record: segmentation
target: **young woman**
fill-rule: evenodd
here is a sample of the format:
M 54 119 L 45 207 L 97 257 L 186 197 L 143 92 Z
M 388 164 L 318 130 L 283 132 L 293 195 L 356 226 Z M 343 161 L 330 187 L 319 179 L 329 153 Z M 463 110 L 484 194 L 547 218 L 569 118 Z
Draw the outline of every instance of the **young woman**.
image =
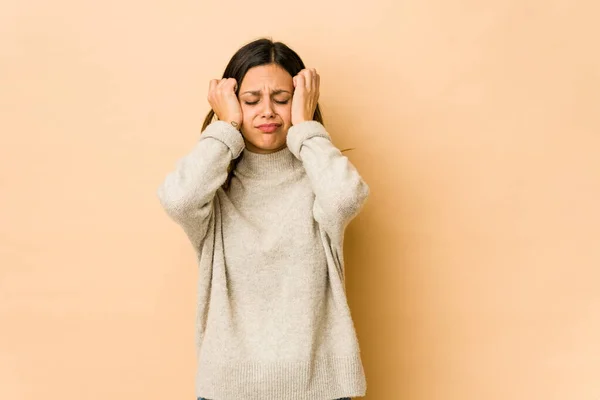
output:
M 196 251 L 199 267 L 196 341 L 197 351 L 196 396 L 200 399 L 223 400 L 329 400 L 366 395 L 366 381 L 355 329 L 346 298 L 343 252 L 344 231 L 348 223 L 358 214 L 370 190 L 349 160 L 334 146 L 324 126 L 318 104 L 319 76 L 314 69 L 306 69 L 300 57 L 283 43 L 260 39 L 244 46 L 233 55 L 221 79 L 209 81 L 208 100 L 212 108 L 207 116 L 198 141 L 158 188 L 158 197 L 165 210 L 183 229 Z

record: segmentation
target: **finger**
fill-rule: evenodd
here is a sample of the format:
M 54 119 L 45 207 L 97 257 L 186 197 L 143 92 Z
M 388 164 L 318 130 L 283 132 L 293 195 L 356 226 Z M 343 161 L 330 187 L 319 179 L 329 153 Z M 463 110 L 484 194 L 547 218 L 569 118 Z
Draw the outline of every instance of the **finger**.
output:
M 217 85 L 217 89 L 222 90 L 225 86 L 226 85 L 228 80 L 227 78 L 222 78 L 224 79 L 220 79 Z
M 318 91 L 320 87 L 320 76 L 317 72 L 315 78 L 315 84 L 316 88 L 314 88 Z
M 317 85 L 318 81 L 317 83 L 318 76 L 317 72 L 315 68 L 309 68 L 308 71 L 310 72 L 311 78 L 311 87 L 312 89 L 316 89 Z
M 300 89 L 298 88 L 304 89 L 305 87 L 305 79 L 303 75 L 301 74 L 299 74 L 295 77 L 296 81 L 296 89 Z
M 217 79 L 211 79 L 209 83 L 209 94 L 215 91 L 216 87 L 217 87 L 218 81 Z
M 237 82 L 235 78 L 228 78 L 227 83 L 227 87 L 229 88 L 235 93 L 237 89 Z
M 312 80 L 312 87 L 313 91 L 314 91 L 318 90 L 319 80 L 319 76 L 314 68 L 311 68 Z
M 219 84 L 219 89 L 222 94 L 226 94 L 225 93 L 229 94 L 234 93 L 235 95 L 235 91 L 237 83 L 235 79 L 233 78 L 223 78 Z
M 305 83 L 305 87 L 307 91 L 310 91 L 312 88 L 312 75 L 310 71 L 305 69 L 305 70 L 302 71 L 302 75 L 304 76 Z

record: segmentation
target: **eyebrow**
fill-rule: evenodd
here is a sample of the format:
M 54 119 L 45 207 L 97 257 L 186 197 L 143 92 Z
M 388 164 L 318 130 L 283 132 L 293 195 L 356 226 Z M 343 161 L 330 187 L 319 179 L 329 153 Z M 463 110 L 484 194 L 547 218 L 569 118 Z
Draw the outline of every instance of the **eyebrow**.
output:
M 279 90 L 274 90 L 270 93 L 273 95 L 277 95 L 282 93 L 286 93 L 291 94 L 291 92 L 281 89 L 277 89 Z M 246 94 L 248 93 L 256 96 L 260 95 L 261 91 L 258 90 L 254 91 L 247 91 L 241 94 Z

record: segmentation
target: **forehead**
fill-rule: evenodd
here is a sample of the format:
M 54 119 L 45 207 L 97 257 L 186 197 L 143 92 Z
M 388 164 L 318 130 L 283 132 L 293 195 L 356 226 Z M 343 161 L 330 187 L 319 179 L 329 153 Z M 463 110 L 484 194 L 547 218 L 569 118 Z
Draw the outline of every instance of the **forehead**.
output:
M 283 68 L 275 64 L 268 64 L 250 68 L 244 77 L 240 87 L 240 91 L 249 90 L 258 90 L 266 87 L 269 88 L 288 88 L 293 87 L 293 83 L 291 75 Z

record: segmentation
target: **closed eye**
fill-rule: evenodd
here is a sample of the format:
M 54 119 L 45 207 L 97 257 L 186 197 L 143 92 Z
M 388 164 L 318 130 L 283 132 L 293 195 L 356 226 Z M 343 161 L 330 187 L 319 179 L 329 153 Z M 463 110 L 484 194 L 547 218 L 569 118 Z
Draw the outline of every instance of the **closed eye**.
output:
M 284 105 L 289 103 L 289 99 L 284 101 L 279 101 L 275 100 L 275 103 L 279 104 Z M 245 101 L 244 103 L 247 105 L 254 105 L 258 104 L 259 101 L 258 100 L 253 102 Z

